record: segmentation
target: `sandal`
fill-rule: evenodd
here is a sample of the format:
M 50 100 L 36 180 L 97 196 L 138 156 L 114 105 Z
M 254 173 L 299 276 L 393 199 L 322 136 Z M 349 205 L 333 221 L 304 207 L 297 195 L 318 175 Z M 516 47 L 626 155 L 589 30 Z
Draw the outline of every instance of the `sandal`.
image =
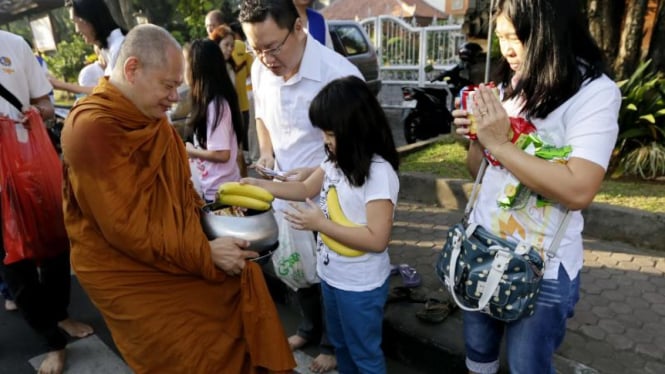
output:
M 424 309 L 420 311 L 416 312 L 416 317 L 422 321 L 427 323 L 431 323 L 435 324 L 444 321 L 451 311 L 450 305 L 441 301 L 437 299 L 430 298 L 426 301 Z
M 421 278 L 420 274 L 416 270 L 416 269 L 407 264 L 401 264 L 398 266 L 398 270 L 402 278 L 404 288 L 405 287 L 411 288 L 420 286 L 421 282 Z
M 411 303 L 424 303 L 428 300 L 423 294 L 414 289 L 401 286 L 397 286 L 392 288 L 389 293 L 387 298 L 386 303 L 399 302 L 405 301 Z

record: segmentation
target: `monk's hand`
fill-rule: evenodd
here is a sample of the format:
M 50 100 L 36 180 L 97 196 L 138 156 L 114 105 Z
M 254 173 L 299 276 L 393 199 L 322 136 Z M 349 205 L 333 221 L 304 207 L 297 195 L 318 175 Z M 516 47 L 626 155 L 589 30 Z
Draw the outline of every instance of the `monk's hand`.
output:
M 258 253 L 247 249 L 250 243 L 248 241 L 231 237 L 222 237 L 210 241 L 212 260 L 217 267 L 229 275 L 237 275 L 241 274 L 247 260 L 258 257 Z

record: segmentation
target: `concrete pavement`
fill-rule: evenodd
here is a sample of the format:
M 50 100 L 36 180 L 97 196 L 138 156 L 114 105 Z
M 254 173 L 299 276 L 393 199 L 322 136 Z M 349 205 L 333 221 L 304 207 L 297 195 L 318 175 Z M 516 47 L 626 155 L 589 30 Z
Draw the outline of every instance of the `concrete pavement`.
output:
M 643 249 L 619 242 L 588 238 L 585 241 L 585 266 L 581 275 L 581 299 L 576 308 L 576 315 L 569 321 L 567 336 L 557 354 L 555 362 L 560 373 L 664 373 L 665 367 L 665 252 Z M 385 320 L 386 324 L 385 345 L 391 356 L 417 367 L 428 373 L 464 373 L 461 313 L 457 309 L 442 323 L 434 325 L 421 322 L 414 314 L 423 307 L 423 303 L 390 303 L 386 309 Z M 429 205 L 402 201 L 398 207 L 390 249 L 392 263 L 409 263 L 420 272 L 423 280 L 419 290 L 428 297 L 444 300 L 448 298 L 434 272 L 433 267 L 443 243 L 447 229 L 461 218 L 461 212 Z M 401 283 L 399 275 L 391 280 L 393 287 Z

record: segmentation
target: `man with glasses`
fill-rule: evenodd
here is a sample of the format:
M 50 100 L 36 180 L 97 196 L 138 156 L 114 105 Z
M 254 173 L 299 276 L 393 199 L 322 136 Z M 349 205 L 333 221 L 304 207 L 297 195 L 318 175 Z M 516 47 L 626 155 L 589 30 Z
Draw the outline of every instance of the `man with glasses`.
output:
M 294 171 L 294 177 L 303 178 L 309 168 L 318 167 L 325 158 L 322 132 L 312 126 L 308 114 L 310 103 L 317 93 L 332 80 L 349 75 L 362 76 L 358 69 L 343 57 L 318 42 L 304 30 L 302 21 L 292 0 L 244 0 L 241 6 L 239 19 L 256 58 L 251 73 L 255 98 L 256 124 L 260 150 L 260 157 L 256 165 L 279 171 Z M 315 372 L 326 372 L 337 366 L 332 350 L 325 335 L 321 304 L 320 284 L 316 283 L 310 287 L 297 289 L 297 296 L 303 317 L 296 334 L 288 338 L 292 349 L 297 349 L 308 343 L 320 342 L 321 353 L 312 363 L 310 369 Z M 288 209 L 288 201 L 277 200 L 272 204 L 276 211 Z M 309 239 L 314 238 L 310 232 L 294 231 L 294 235 L 309 235 Z M 343 110 L 343 108 L 331 108 L 331 110 Z

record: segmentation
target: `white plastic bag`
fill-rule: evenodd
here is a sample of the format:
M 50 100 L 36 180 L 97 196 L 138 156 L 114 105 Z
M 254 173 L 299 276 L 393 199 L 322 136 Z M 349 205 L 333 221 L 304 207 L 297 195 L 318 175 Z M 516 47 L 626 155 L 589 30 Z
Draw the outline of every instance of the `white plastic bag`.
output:
M 320 282 L 316 272 L 316 243 L 313 235 L 311 231 L 306 231 L 293 229 L 285 218 L 281 211 L 275 210 L 275 217 L 279 231 L 279 246 L 271 258 L 276 276 L 287 285 L 293 289 L 304 288 Z

